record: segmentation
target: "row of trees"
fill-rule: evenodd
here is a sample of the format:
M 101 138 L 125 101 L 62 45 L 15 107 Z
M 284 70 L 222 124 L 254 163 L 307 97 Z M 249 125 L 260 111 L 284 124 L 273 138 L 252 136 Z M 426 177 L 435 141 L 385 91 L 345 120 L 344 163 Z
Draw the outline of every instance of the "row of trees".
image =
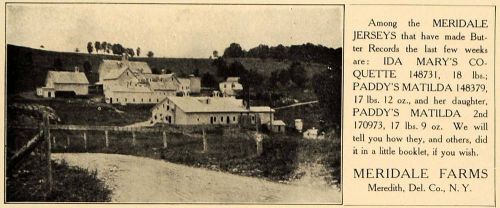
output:
M 334 57 L 338 56 L 342 57 L 342 52 L 341 48 L 334 49 L 326 47 L 321 45 L 317 45 L 310 43 L 300 45 L 284 46 L 280 44 L 276 46 L 269 46 L 262 44 L 256 47 L 252 48 L 247 51 L 242 48 L 238 43 L 231 43 L 224 51 L 223 57 L 230 58 L 242 58 L 244 57 L 266 59 L 269 58 L 280 60 L 288 59 L 293 61 L 312 62 L 325 64 L 330 65 L 336 65 L 340 63 Z M 216 52 L 218 52 L 214 50 L 214 58 Z
M 123 55 L 121 54 L 125 53 L 129 54 L 132 57 L 136 56 L 134 55 L 140 56 L 141 52 L 141 48 L 139 47 L 138 46 L 135 50 L 132 48 L 127 48 L 118 43 L 119 44 L 113 44 L 109 42 L 103 41 L 104 42 L 95 41 L 94 43 L 90 42 L 87 43 L 87 51 L 90 55 L 95 50 L 96 53 L 102 52 L 100 53 L 105 53 L 109 54 L 111 53 L 117 55 Z M 154 52 L 150 51 L 146 54 L 150 58 L 154 56 Z M 75 52 L 79 52 L 79 51 L 78 47 L 75 51 Z

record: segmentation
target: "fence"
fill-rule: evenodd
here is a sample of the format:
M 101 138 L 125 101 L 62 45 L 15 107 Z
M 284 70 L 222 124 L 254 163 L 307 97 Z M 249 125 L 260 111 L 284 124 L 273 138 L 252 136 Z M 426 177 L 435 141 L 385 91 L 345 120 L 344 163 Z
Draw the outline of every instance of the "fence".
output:
M 105 147 L 109 147 L 113 145 L 110 140 L 110 133 L 115 132 L 130 133 L 131 145 L 134 146 L 137 144 L 137 134 L 144 133 L 161 133 L 161 148 L 168 148 L 168 134 L 180 134 L 194 138 L 201 138 L 203 142 L 203 147 L 202 154 L 208 151 L 207 131 L 213 130 L 217 127 L 211 126 L 196 126 L 180 127 L 176 126 L 162 127 L 131 127 L 109 126 L 93 126 L 71 125 L 50 125 L 48 116 L 44 116 L 44 122 L 38 126 L 8 126 L 9 129 L 25 129 L 38 130 L 35 136 L 31 139 L 10 157 L 7 163 L 7 171 L 11 171 L 22 159 L 25 156 L 29 154 L 42 145 L 45 144 L 47 149 L 45 156 L 47 160 L 47 185 L 48 193 L 52 193 L 52 186 L 53 182 L 52 177 L 51 154 L 54 148 L 57 144 L 55 134 L 51 134 L 51 131 L 61 130 L 68 131 L 81 135 L 81 137 L 72 137 L 66 136 L 66 147 L 70 146 L 72 140 L 79 139 L 83 140 L 83 147 L 86 151 L 88 138 L 87 131 L 97 132 L 104 136 L 104 142 Z M 262 137 L 258 133 L 254 137 L 256 148 L 256 154 L 258 155 L 262 154 Z M 233 134 L 235 129 L 239 129 L 232 126 L 223 130 L 224 134 Z

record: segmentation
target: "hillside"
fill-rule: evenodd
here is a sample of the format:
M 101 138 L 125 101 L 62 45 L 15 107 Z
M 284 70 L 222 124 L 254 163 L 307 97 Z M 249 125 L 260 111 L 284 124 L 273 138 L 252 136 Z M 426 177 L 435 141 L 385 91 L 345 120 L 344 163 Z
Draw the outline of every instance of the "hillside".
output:
M 65 52 L 56 52 L 11 45 L 7 45 L 7 88 L 8 94 L 35 90 L 36 87 L 44 84 L 45 78 L 47 71 L 55 69 L 67 71 L 73 70 L 76 65 L 85 72 L 90 82 L 95 83 L 98 79 L 97 71 L 100 63 L 103 59 L 111 59 L 118 60 L 122 58 L 114 55 L 100 54 L 92 54 Z M 216 68 L 211 64 L 213 60 L 209 59 L 181 58 L 157 58 L 137 57 L 130 60 L 143 61 L 148 62 L 154 73 L 159 73 L 161 69 L 167 69 L 179 74 L 192 74 L 197 68 L 200 74 L 207 72 L 215 74 Z M 229 64 L 236 60 L 240 61 L 248 70 L 255 70 L 268 77 L 272 71 L 277 70 L 286 69 L 292 62 L 287 60 L 279 61 L 271 59 L 245 58 L 230 58 L 225 61 Z M 308 77 L 326 68 L 325 65 L 313 63 L 304 63 Z

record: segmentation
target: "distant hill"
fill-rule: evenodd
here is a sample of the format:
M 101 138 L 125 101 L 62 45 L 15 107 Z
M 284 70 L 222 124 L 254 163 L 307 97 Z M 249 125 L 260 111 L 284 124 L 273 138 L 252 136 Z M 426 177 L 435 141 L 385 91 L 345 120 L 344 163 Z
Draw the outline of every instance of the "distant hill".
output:
M 37 86 L 43 86 L 45 79 L 48 70 L 71 71 L 76 65 L 80 70 L 85 72 L 90 82 L 95 83 L 98 79 L 97 71 L 100 63 L 103 59 L 121 60 L 120 56 L 104 54 L 92 54 L 65 52 L 57 52 L 30 48 L 12 45 L 7 45 L 7 90 L 9 94 L 27 91 L 35 90 Z M 197 68 L 200 75 L 206 72 L 216 74 L 216 69 L 212 64 L 212 59 L 180 58 L 162 58 L 135 57 L 130 59 L 132 61 L 143 61 L 148 63 L 152 69 L 154 73 L 158 73 L 164 68 L 181 75 L 187 75 L 193 73 Z M 267 77 L 272 71 L 284 69 L 290 67 L 291 61 L 287 60 L 279 61 L 272 59 L 244 58 L 227 58 L 226 61 L 229 64 L 236 60 L 241 62 L 248 70 L 255 70 Z M 325 69 L 326 65 L 314 63 L 303 63 L 308 77 Z

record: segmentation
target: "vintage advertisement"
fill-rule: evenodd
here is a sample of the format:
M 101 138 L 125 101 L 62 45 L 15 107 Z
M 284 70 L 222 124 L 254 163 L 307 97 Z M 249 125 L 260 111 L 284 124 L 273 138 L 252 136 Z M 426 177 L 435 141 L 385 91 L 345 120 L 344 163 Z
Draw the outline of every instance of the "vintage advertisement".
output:
M 223 206 L 366 207 L 498 207 L 497 100 L 498 20 L 497 11 L 498 1 L 250 1 L 69 1 L 16 1 L 2 1 L 3 45 L 3 103 L 3 207 L 72 207 L 76 206 L 187 207 Z

